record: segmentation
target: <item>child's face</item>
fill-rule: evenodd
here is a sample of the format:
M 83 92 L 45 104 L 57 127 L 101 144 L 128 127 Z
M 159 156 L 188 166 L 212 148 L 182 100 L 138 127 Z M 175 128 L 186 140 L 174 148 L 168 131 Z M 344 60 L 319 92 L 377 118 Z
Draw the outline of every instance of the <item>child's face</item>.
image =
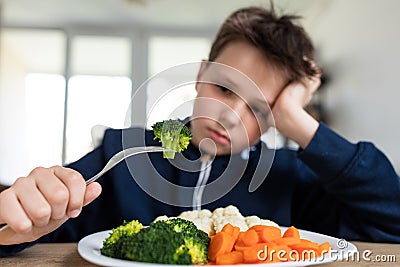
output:
M 222 155 L 239 152 L 248 147 L 257 143 L 262 133 L 266 131 L 270 125 L 267 121 L 271 121 L 269 106 L 272 106 L 279 94 L 286 84 L 288 80 L 284 73 L 271 65 L 257 48 L 245 42 L 237 41 L 229 44 L 225 47 L 214 62 L 222 64 L 203 64 L 199 72 L 196 88 L 198 94 L 194 104 L 191 126 L 193 137 L 192 142 L 208 153 Z

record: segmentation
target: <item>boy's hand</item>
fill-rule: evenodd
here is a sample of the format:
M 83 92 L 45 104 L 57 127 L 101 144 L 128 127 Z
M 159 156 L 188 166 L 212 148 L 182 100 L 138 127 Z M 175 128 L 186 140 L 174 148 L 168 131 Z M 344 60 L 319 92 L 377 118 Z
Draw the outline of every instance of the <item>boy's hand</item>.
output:
M 283 135 L 296 142 L 303 148 L 305 148 L 311 140 L 317 130 L 319 123 L 309 114 L 304 109 L 305 106 L 310 103 L 313 95 L 320 85 L 320 77 L 313 77 L 312 79 L 308 78 L 301 82 L 292 82 L 283 89 L 276 100 L 272 108 L 272 112 L 275 122 L 275 126 Z
M 76 217 L 80 214 L 82 207 L 90 203 L 100 195 L 101 191 L 101 186 L 97 183 L 92 183 L 86 187 L 84 179 L 81 174 L 71 169 L 58 166 L 48 168 L 36 168 L 26 177 L 19 178 L 12 186 L 0 193 L 0 224 L 8 224 L 8 228 L 0 233 L 0 244 L 14 244 L 33 241 L 44 235 L 53 231 L 70 218 Z

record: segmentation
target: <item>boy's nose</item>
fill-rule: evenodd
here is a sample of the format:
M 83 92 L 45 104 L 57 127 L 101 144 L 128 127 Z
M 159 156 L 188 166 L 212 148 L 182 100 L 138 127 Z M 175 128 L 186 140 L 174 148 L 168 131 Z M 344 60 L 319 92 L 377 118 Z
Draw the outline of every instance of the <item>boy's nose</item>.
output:
M 242 123 L 242 117 L 246 108 L 246 104 L 242 101 L 236 101 L 230 105 L 225 107 L 221 113 L 220 116 L 219 121 L 227 128 L 232 128 L 237 125 Z

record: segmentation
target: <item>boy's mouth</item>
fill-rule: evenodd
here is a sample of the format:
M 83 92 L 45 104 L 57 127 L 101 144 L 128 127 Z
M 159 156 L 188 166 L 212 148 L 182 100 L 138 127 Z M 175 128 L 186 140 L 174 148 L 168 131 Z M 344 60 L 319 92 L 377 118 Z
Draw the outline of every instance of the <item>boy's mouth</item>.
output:
M 212 139 L 216 142 L 224 145 L 229 144 L 230 140 L 228 136 L 217 131 L 212 129 L 209 129 L 210 138 Z

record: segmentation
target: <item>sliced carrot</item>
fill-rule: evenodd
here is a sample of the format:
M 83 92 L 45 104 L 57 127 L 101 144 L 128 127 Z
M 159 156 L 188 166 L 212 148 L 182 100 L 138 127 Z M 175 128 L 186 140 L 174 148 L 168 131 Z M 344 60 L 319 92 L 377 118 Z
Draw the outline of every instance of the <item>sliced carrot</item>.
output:
M 233 226 L 234 227 L 232 224 L 228 223 L 226 224 L 225 224 L 221 230 L 221 232 L 225 232 L 229 234 L 231 234 L 233 230 Z
M 286 229 L 283 235 L 283 237 L 291 237 L 300 238 L 300 234 L 299 230 L 295 227 L 294 226 L 290 226 L 290 227 Z
M 321 244 L 318 247 L 317 255 L 319 256 L 323 256 L 328 253 L 331 249 L 331 246 L 329 242 L 325 242 Z
M 216 264 L 219 265 L 228 265 L 242 263 L 243 261 L 243 256 L 242 252 L 238 251 L 232 251 L 232 252 L 225 254 L 216 256 Z
M 290 246 L 292 245 L 301 243 L 301 240 L 299 238 L 291 237 L 281 237 L 283 238 L 276 239 L 273 241 L 277 244 L 280 245 L 285 245 Z
M 237 240 L 240 233 L 240 228 L 235 226 L 234 225 L 232 232 L 232 234 L 231 234 L 235 240 Z
M 258 234 L 255 230 L 251 229 L 248 229 L 244 234 L 242 238 L 242 241 L 245 246 L 251 246 L 258 243 L 260 239 Z
M 226 224 L 225 224 L 221 230 L 223 232 L 225 232 L 231 235 L 235 240 L 237 239 L 240 232 L 240 228 L 229 223 L 228 223 Z
M 235 244 L 234 246 L 234 250 L 237 251 L 243 251 L 250 248 L 249 246 L 246 246 L 242 244 Z
M 300 237 L 299 230 L 293 226 L 289 227 L 282 235 L 280 228 L 262 225 L 256 225 L 241 233 L 239 228 L 227 223 L 219 233 L 210 237 L 209 254 L 210 261 L 207 265 L 213 264 L 220 265 L 230 265 L 244 263 L 257 263 L 286 262 L 296 260 L 305 260 L 316 257 L 324 256 L 331 249 L 331 245 L 327 242 L 320 244 Z
M 249 228 L 254 230 L 258 233 L 260 241 L 261 242 L 268 242 L 273 241 L 276 239 L 281 238 L 281 229 L 277 227 L 272 226 L 260 225 L 256 225 Z
M 289 246 L 285 245 L 277 245 L 273 248 L 275 249 L 275 253 L 270 255 L 272 261 L 275 262 L 286 262 L 291 261 L 290 254 L 292 250 Z
M 295 244 L 290 246 L 291 249 L 297 251 L 299 255 L 299 259 L 302 260 L 306 260 L 317 257 L 318 256 L 318 252 L 319 246 L 317 243 L 304 239 L 299 239 L 302 241 L 298 244 Z
M 238 236 L 236 240 L 235 245 L 245 246 L 243 242 L 243 237 L 244 239 L 245 232 L 239 232 Z
M 263 243 L 259 243 L 252 246 L 247 249 L 242 251 L 243 255 L 243 261 L 246 263 L 256 263 L 261 262 L 268 258 L 268 256 L 269 244 Z
M 231 235 L 225 232 L 218 232 L 210 241 L 210 243 L 208 249 L 209 258 L 211 261 L 215 261 L 217 256 L 223 254 L 231 252 L 233 248 L 235 241 Z

